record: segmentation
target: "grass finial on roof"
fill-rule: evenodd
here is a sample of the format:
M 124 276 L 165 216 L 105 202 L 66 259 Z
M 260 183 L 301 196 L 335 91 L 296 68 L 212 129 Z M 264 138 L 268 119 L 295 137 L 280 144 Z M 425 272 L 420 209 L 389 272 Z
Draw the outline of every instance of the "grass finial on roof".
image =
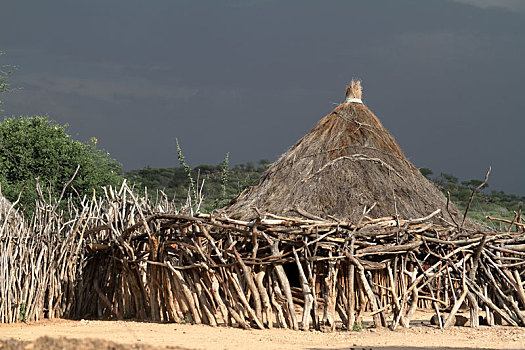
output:
M 361 99 L 362 97 L 362 90 L 361 81 L 352 79 L 350 86 L 346 86 L 346 99 L 352 99 L 350 98 Z

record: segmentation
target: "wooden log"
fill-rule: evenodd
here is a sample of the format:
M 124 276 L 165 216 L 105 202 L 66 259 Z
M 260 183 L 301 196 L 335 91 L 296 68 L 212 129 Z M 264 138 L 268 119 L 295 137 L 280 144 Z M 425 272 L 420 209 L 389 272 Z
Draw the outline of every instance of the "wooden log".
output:
M 183 317 L 177 302 L 174 290 L 173 281 L 170 275 L 171 273 L 169 269 L 163 269 L 163 291 L 164 291 L 167 304 L 167 308 L 169 316 L 169 321 L 174 322 L 179 322 Z
M 438 324 L 440 329 L 444 328 L 443 327 L 443 324 L 441 315 L 437 300 L 438 299 L 434 299 L 434 292 L 431 288 L 430 290 L 431 296 L 433 300 L 432 301 L 436 315 L 438 319 Z
M 212 305 L 214 304 L 208 299 L 209 290 L 208 292 L 206 286 L 202 281 L 204 276 L 199 275 L 195 269 L 192 270 L 194 278 L 193 279 L 194 283 L 197 293 L 200 304 L 200 309 L 202 310 L 203 314 L 208 322 L 206 323 L 213 327 L 217 327 L 217 321 L 214 314 Z
M 341 319 L 341 321 L 345 327 L 348 323 L 347 316 L 348 314 L 344 308 L 345 303 L 343 295 L 340 291 L 337 296 L 340 301 L 336 303 L 336 310 Z
M 525 308 L 525 292 L 523 287 L 523 283 L 521 279 L 520 274 L 517 269 L 514 269 L 513 272 L 513 276 L 515 280 L 517 287 L 516 292 L 520 301 L 521 301 L 522 307 L 524 310 Z
M 224 324 L 228 324 L 229 318 L 229 314 L 228 309 L 223 300 L 221 296 L 219 291 L 220 285 L 216 272 L 212 271 L 208 271 L 204 274 L 208 282 L 210 291 L 221 313 Z
M 241 257 L 234 246 L 233 250 L 235 257 L 241 268 L 246 282 L 252 295 L 254 299 L 255 309 L 256 314 L 258 319 L 262 321 L 263 317 L 262 312 L 262 308 L 261 297 L 253 277 L 251 268 L 248 267 L 243 261 Z
M 147 303 L 145 289 L 144 291 L 144 286 L 141 282 L 141 277 L 138 270 L 136 266 L 131 270 L 126 260 L 123 266 L 127 272 L 129 286 L 132 291 L 134 297 L 136 314 L 139 319 L 146 319 L 146 315 L 149 311 L 149 303 Z
M 264 329 L 264 325 L 250 305 L 243 291 L 237 276 L 235 273 L 229 273 L 228 276 L 239 298 L 239 299 L 251 318 L 260 329 Z
M 159 290 L 158 285 L 157 276 L 156 272 L 159 267 L 153 266 L 149 266 L 147 276 L 149 289 L 150 289 L 149 293 L 150 309 L 150 319 L 157 322 L 161 320 L 160 313 L 159 294 Z
M 468 288 L 464 288 L 464 289 L 461 295 L 458 300 L 457 299 L 449 315 L 446 319 L 443 325 L 443 328 L 448 328 L 453 325 L 454 325 L 456 312 L 457 313 L 458 312 L 466 297 L 468 292 Z
M 408 328 L 417 308 L 417 304 L 419 299 L 419 290 L 418 288 L 414 288 L 412 294 L 412 298 L 406 314 L 407 315 L 403 316 L 401 320 L 404 327 Z
M 347 319 L 346 317 L 347 322 L 346 326 L 348 330 L 353 330 L 355 325 L 356 319 L 355 305 L 356 303 L 355 272 L 355 268 L 354 264 L 348 263 L 347 264 Z M 347 242 L 344 244 L 348 244 L 348 239 L 350 239 L 349 254 L 353 256 L 355 251 L 355 229 L 348 238 L 347 236 Z M 360 222 L 361 221 L 364 215 L 360 218 Z M 365 209 L 364 214 L 367 213 Z
M 169 261 L 165 261 L 167 265 L 172 272 L 177 282 L 181 288 L 183 294 L 186 299 L 186 303 L 190 310 L 193 320 L 196 324 L 200 324 L 202 322 L 202 318 L 200 312 L 195 304 L 195 300 L 190 287 L 182 275 L 181 271 L 175 269 Z
M 479 305 L 477 299 L 473 293 L 467 292 L 467 297 L 469 301 L 470 322 L 470 326 L 473 328 L 479 327 Z
M 511 225 L 509 228 L 513 226 L 512 225 L 520 226 L 520 227 L 525 228 L 525 223 L 517 222 L 505 219 L 498 218 L 490 216 L 486 216 L 487 219 L 494 221 L 502 222 L 511 224 Z
M 435 270 L 439 266 L 442 264 L 441 260 L 432 265 L 427 270 L 414 280 L 404 293 L 405 296 L 408 293 L 418 285 L 420 281 Z M 477 244 L 477 242 L 481 240 L 481 238 L 473 243 L 468 244 L 457 248 L 450 252 L 441 259 L 446 260 L 462 251 L 466 250 Z M 440 273 L 438 272 L 428 279 L 427 283 L 438 276 Z
M 472 293 L 468 292 L 467 295 L 469 301 L 470 307 L 470 323 L 471 327 L 475 328 L 479 326 L 479 309 L 478 302 L 476 298 Z M 469 272 L 469 277 L 471 280 L 475 280 L 476 272 L 477 272 L 480 259 L 483 248 L 487 240 L 487 234 L 484 234 L 482 239 L 480 243 L 476 248 L 474 257 L 473 257 L 471 269 Z
M 328 272 L 324 280 L 324 285 L 323 292 L 325 303 L 322 321 L 324 326 L 328 326 L 332 331 L 335 330 L 335 313 L 337 297 L 337 290 L 336 286 L 338 269 L 334 260 L 328 260 Z M 332 257 L 332 252 L 329 250 L 329 257 Z
M 228 310 L 229 315 L 233 315 L 232 316 L 237 323 L 244 329 L 251 329 L 249 323 L 245 321 L 244 317 L 234 309 L 229 300 L 225 299 L 224 302 Z
M 394 280 L 394 275 L 392 271 L 391 265 L 388 265 L 387 270 L 389 276 L 390 284 L 390 291 L 392 295 L 392 300 L 393 318 L 392 327 L 393 329 L 396 322 L 396 319 L 398 319 L 398 315 L 401 315 L 402 311 L 399 301 L 398 295 L 396 290 L 397 282 L 398 281 Z M 397 266 L 396 262 L 394 262 L 394 266 Z
M 475 293 L 483 302 L 501 317 L 508 323 L 513 326 L 518 326 L 516 322 L 512 319 L 508 313 L 503 310 L 502 310 L 497 306 L 487 297 L 486 297 L 479 291 L 477 289 L 473 282 L 467 280 L 467 283 L 471 289 L 471 291 Z
M 317 312 L 318 306 L 316 282 L 317 272 L 316 274 L 317 269 L 317 265 L 314 261 L 310 261 L 310 262 L 306 264 L 308 275 L 309 286 L 312 293 L 313 298 L 312 313 L 312 324 L 315 330 L 320 330 L 319 325 L 317 321 Z M 309 249 L 305 247 L 305 258 L 308 259 L 311 257 L 311 253 Z
M 294 307 L 290 286 L 289 282 L 283 267 L 277 264 L 278 265 L 274 265 L 274 270 L 279 280 L 284 292 L 287 302 L 287 306 L 289 311 L 289 315 L 291 320 L 291 325 L 292 329 L 297 330 L 299 329 Z M 279 256 L 280 254 L 278 246 L 280 242 L 275 241 L 271 243 L 271 250 L 273 256 Z
M 379 310 L 375 296 L 366 278 L 365 274 L 365 270 L 361 264 L 356 258 L 345 251 L 345 254 L 351 263 L 357 268 L 359 277 L 361 282 L 361 286 L 362 286 L 368 298 L 373 312 L 375 312 Z M 377 312 L 373 317 L 375 327 L 379 328 L 383 327 L 381 314 L 380 316 Z
M 423 241 L 417 241 L 411 243 L 399 245 L 378 245 L 364 248 L 356 250 L 355 255 L 358 257 L 369 255 L 375 255 L 394 254 L 405 253 L 413 250 L 417 248 L 423 244 Z
M 271 302 L 276 311 L 277 320 L 278 324 L 281 328 L 289 328 L 281 305 L 287 302 L 280 292 L 280 287 L 279 289 L 278 283 L 276 279 L 270 279 L 269 285 L 271 289 L 270 295 L 271 297 Z
M 485 309 L 486 321 L 488 326 L 494 326 L 494 317 L 492 312 L 490 308 L 485 303 Z M 483 287 L 483 292 L 485 297 L 488 298 L 488 289 L 486 283 Z
M 378 295 L 377 289 L 373 286 L 378 286 L 381 293 L 384 289 L 380 283 L 379 280 L 381 275 L 377 274 L 377 272 L 375 276 L 370 273 L 369 273 L 367 277 L 369 284 L 370 285 L 376 299 L 377 304 L 378 306 L 378 310 L 376 311 L 379 315 L 381 319 L 381 323 L 382 327 L 386 327 L 386 318 L 384 313 L 380 308 L 382 304 L 381 301 L 381 297 L 379 293 Z M 375 284 L 373 280 L 374 276 L 377 280 Z
M 356 321 L 355 306 L 356 301 L 355 298 L 356 294 L 355 281 L 355 266 L 352 264 L 347 264 L 348 273 L 347 282 L 348 280 L 347 299 L 348 303 L 347 310 L 347 323 L 346 325 L 348 330 L 353 330 Z
M 311 321 L 311 313 L 313 305 L 314 299 L 311 291 L 309 287 L 308 281 L 305 274 L 300 261 L 295 247 L 293 247 L 293 251 L 296 263 L 298 270 L 301 286 L 304 297 L 304 303 L 302 321 L 302 329 L 305 331 L 309 330 Z
M 273 315 L 271 302 L 266 289 L 263 282 L 265 275 L 265 270 L 260 270 L 255 276 L 255 280 L 258 290 L 260 294 L 264 309 L 266 317 L 266 324 L 269 329 L 273 329 Z
M 492 283 L 493 286 L 496 292 L 496 296 L 499 297 L 503 305 L 509 307 L 515 315 L 515 319 L 519 322 L 520 325 L 525 326 L 525 315 L 523 315 L 512 295 L 504 293 L 501 289 L 498 283 L 495 278 L 491 273 L 489 269 L 483 266 L 484 271 L 486 275 Z M 494 266 L 494 269 L 500 273 L 504 277 L 506 277 L 506 274 L 499 270 L 498 267 Z

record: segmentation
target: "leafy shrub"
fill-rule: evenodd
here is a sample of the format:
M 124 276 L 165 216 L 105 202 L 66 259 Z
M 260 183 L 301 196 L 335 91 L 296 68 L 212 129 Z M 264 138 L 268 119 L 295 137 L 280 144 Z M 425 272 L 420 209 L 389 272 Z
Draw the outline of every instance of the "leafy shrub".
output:
M 46 117 L 36 116 L 30 117 L 9 118 L 0 123 L 0 181 L 3 195 L 13 202 L 22 190 L 20 203 L 26 214 L 30 214 L 38 197 L 36 186 L 37 179 L 43 189 L 47 200 L 59 197 L 65 184 L 71 179 L 78 165 L 80 170 L 66 191 L 64 199 L 69 195 L 77 199 L 82 196 L 107 185 L 118 185 L 122 182 L 121 165 L 102 150 L 97 148 L 97 139 L 93 138 L 86 144 L 73 139 L 66 131 L 67 126 L 62 126 Z

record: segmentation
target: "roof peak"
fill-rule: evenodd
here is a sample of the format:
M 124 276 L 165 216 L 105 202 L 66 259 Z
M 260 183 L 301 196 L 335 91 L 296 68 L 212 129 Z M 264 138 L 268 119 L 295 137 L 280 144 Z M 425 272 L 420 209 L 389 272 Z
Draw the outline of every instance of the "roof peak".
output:
M 352 99 L 361 100 L 362 96 L 362 90 L 361 81 L 352 79 L 349 86 L 346 86 L 346 90 L 345 94 L 346 99 L 345 102 L 358 102 Z

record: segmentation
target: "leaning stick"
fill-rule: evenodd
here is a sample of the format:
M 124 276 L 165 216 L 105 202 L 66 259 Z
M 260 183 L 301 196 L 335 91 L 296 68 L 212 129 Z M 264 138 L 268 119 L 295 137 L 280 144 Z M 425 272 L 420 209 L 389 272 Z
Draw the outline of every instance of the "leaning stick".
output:
M 244 276 L 249 289 L 252 294 L 254 298 L 255 307 L 255 311 L 258 319 L 262 321 L 262 309 L 261 298 L 254 280 L 251 269 L 244 263 L 241 257 L 237 251 L 235 247 L 233 247 L 233 251 L 237 261 L 241 267 Z
M 376 297 L 369 284 L 366 278 L 364 268 L 360 262 L 353 256 L 348 253 L 349 252 L 343 251 L 351 263 L 357 268 L 361 283 L 367 295 L 371 307 L 373 312 L 375 312 L 379 310 Z M 383 326 L 381 317 L 379 313 L 375 313 L 373 317 L 375 327 L 380 328 Z
M 262 270 L 255 275 L 255 282 L 259 291 L 265 312 L 266 316 L 267 324 L 267 328 L 272 329 L 273 327 L 273 316 L 271 302 L 266 289 L 263 284 L 263 280 L 265 276 L 265 272 L 266 271 Z
M 476 288 L 475 284 L 468 279 L 467 280 L 467 285 L 471 286 L 471 291 L 475 293 L 481 300 L 495 312 L 503 318 L 507 322 L 511 325 L 514 326 L 518 326 L 518 325 L 506 312 L 502 310 L 493 303 L 489 298 L 484 296 L 483 293 L 479 292 Z
M 491 171 L 491 166 L 489 166 L 489 168 L 486 174 L 484 181 L 472 191 L 472 193 L 469 199 L 469 201 L 465 210 L 462 222 L 460 226 L 459 225 L 459 230 L 461 230 L 462 229 L 464 224 L 469 210 L 476 192 L 480 189 L 487 183 L 489 175 L 490 175 Z
M 522 222 L 508 220 L 506 219 L 498 218 L 490 216 L 486 216 L 487 219 L 494 221 L 502 222 L 511 224 L 525 228 L 525 223 L 520 223 Z
M 276 311 L 276 315 L 277 321 L 280 327 L 283 328 L 289 328 L 285 317 L 284 314 L 283 310 L 279 301 L 277 301 L 277 296 L 281 296 L 279 288 L 278 283 L 276 280 L 271 278 L 271 275 L 268 276 L 269 280 L 269 286 L 271 289 L 270 294 L 271 302 Z M 281 297 L 280 300 L 282 299 Z
M 239 281 L 236 275 L 232 273 L 231 272 L 228 276 L 242 304 L 248 313 L 248 314 L 253 320 L 259 329 L 264 329 L 264 326 L 262 322 L 259 318 L 256 313 L 250 305 L 243 291 Z
M 521 279 L 520 274 L 517 269 L 514 269 L 513 271 L 513 275 L 516 283 L 517 285 L 517 294 L 523 306 L 525 307 L 525 292 L 523 286 L 522 280 Z
M 175 269 L 169 261 L 166 261 L 166 264 L 176 278 L 177 281 L 181 287 L 182 292 L 186 299 L 186 303 L 190 309 L 193 317 L 193 321 L 198 324 L 201 323 L 201 317 L 196 307 L 194 298 L 193 297 L 192 292 L 184 277 L 181 272 Z
M 278 277 L 280 281 L 287 301 L 289 312 L 291 319 L 292 325 L 291 325 L 294 330 L 298 330 L 299 329 L 294 307 L 290 286 L 287 276 L 282 265 L 279 264 L 274 266 L 274 270 Z M 271 245 L 272 256 L 280 256 L 278 245 L 279 241 L 275 240 Z
M 455 318 L 456 313 L 458 312 L 465 299 L 467 295 L 468 290 L 465 285 L 462 293 L 458 300 L 457 299 L 449 315 L 443 325 L 444 329 L 448 328 L 452 325 L 454 324 Z
M 211 292 L 221 312 L 223 320 L 227 324 L 229 320 L 229 316 L 228 309 L 220 295 L 219 291 L 219 287 L 220 285 L 217 277 L 215 273 L 214 272 L 210 272 L 207 276 L 211 283 Z
M 302 329 L 305 331 L 309 330 L 311 318 L 310 315 L 313 304 L 313 300 L 314 298 L 309 287 L 307 279 L 301 264 L 295 247 L 293 247 L 293 251 L 297 267 L 298 267 L 299 277 L 304 297 L 304 304 L 302 320 Z

